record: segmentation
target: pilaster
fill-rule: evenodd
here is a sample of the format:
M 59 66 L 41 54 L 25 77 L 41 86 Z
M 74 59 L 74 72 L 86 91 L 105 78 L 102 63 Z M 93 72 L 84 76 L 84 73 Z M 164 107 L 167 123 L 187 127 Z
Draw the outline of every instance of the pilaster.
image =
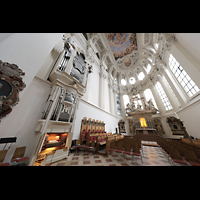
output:
M 172 95 L 169 86 L 168 88 L 166 82 L 164 82 L 163 78 L 164 77 L 160 78 L 160 82 L 169 100 L 172 106 L 174 111 L 177 112 L 179 109 L 178 105 L 175 99 L 174 97 L 173 99 L 173 93 Z

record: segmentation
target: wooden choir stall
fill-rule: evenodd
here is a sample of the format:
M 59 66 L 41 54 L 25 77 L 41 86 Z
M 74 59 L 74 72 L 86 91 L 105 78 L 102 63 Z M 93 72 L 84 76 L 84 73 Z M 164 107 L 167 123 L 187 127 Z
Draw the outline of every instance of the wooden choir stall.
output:
M 105 124 L 103 120 L 102 122 L 97 120 L 95 122 L 95 119 L 92 120 L 91 118 L 87 119 L 87 117 L 84 117 L 82 120 L 81 126 L 80 137 L 80 144 L 83 144 L 86 140 L 87 142 L 88 137 L 92 134 L 100 134 L 105 133 Z
M 92 119 L 91 118 L 87 119 L 87 117 L 84 117 L 82 120 L 81 124 L 80 137 L 80 143 L 79 147 L 91 150 L 94 150 L 95 148 L 95 152 L 98 152 L 106 143 L 106 141 L 108 137 L 112 137 L 114 135 L 111 133 L 107 133 L 105 130 L 105 125 L 104 121 Z

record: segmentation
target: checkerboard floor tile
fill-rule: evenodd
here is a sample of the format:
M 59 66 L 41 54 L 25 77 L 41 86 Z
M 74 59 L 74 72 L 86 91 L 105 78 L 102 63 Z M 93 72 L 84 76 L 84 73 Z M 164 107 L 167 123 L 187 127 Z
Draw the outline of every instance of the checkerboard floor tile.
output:
M 70 153 L 70 154 L 67 158 L 67 159 L 56 162 L 51 164 L 50 166 L 182 166 L 182 164 L 176 163 L 175 163 L 169 159 L 169 158 L 161 147 L 157 146 L 157 142 L 142 141 L 142 154 L 139 158 L 139 156 L 135 156 L 134 155 L 133 160 L 130 155 L 123 155 L 123 157 L 120 153 L 116 153 L 112 152 L 107 156 L 100 154 L 94 154 L 90 152 L 78 151 L 80 152 L 74 153 Z M 152 146 L 147 146 L 150 145 Z
M 135 157 L 133 162 L 131 159 L 131 157 L 130 155 L 126 155 L 122 156 L 121 154 L 113 153 L 112 153 L 107 156 L 99 154 L 95 154 L 88 152 L 81 152 L 81 151 L 77 153 L 71 153 L 68 157 L 67 159 L 56 162 L 51 164 L 50 166 L 140 166 L 141 164 L 141 159 Z

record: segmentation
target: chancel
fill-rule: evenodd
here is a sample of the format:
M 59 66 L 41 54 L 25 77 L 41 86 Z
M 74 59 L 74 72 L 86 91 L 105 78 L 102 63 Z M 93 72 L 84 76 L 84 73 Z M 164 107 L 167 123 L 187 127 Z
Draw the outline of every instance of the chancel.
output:
M 0 131 L 0 166 L 142 166 L 200 166 L 200 125 L 199 121 L 200 105 L 200 44 L 200 34 L 190 33 L 0 33 Z

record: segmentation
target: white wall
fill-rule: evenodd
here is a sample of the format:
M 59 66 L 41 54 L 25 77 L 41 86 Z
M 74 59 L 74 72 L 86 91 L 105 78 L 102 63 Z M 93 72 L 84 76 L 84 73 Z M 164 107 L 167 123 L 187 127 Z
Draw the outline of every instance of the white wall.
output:
M 110 113 L 109 96 L 108 78 L 104 79 L 103 80 L 103 84 L 104 110 L 102 110 L 99 106 L 99 94 L 100 84 L 99 86 L 100 81 L 100 77 L 99 72 L 100 74 L 100 68 L 101 67 L 97 66 L 97 63 L 93 63 L 93 73 L 89 74 L 88 77 L 87 87 L 86 92 L 80 100 L 76 116 L 75 122 L 75 126 L 73 136 L 73 140 L 78 139 L 79 139 L 80 135 L 81 123 L 82 119 L 85 117 L 101 121 L 104 121 L 106 124 L 104 129 L 108 132 L 115 132 L 115 128 L 119 127 L 118 126 L 118 118 Z
M 199 101 L 178 112 L 178 116 L 179 116 L 181 121 L 183 121 L 185 128 L 186 126 L 186 132 L 187 130 L 188 134 L 194 136 L 192 137 L 200 138 L 200 125 L 199 121 L 200 117 L 200 99 Z
M 105 105 L 105 110 L 108 112 L 110 112 L 110 105 L 109 100 L 110 102 L 109 88 L 108 83 L 108 79 L 106 79 L 108 78 L 104 79 L 104 91 Z
M 13 109 L 11 113 L 1 120 L 0 125 L 0 138 L 7 137 L 17 137 L 17 142 L 13 144 L 6 155 L 5 162 L 9 162 L 13 155 L 14 151 L 16 147 L 26 146 L 27 148 L 25 154 L 28 157 L 35 137 L 35 130 L 38 120 L 41 118 L 47 98 L 50 92 L 50 85 L 42 81 L 34 80 L 36 74 L 46 60 L 48 56 L 52 50 L 63 34 L 61 33 L 12 33 L 14 34 L 2 35 L 0 33 L 0 59 L 4 62 L 13 63 L 19 66 L 26 74 L 22 77 L 26 85 L 23 91 L 19 92 L 19 102 Z M 0 150 L 2 150 L 4 144 L 0 145 Z
M 83 99 L 96 106 L 98 106 L 99 100 L 99 70 L 100 72 L 99 67 L 98 67 L 94 65 L 93 66 L 93 73 L 89 74 L 88 77 L 87 87 L 86 92 L 82 98 Z
M 116 128 L 118 127 L 118 118 L 100 109 L 95 106 L 91 105 L 91 104 L 86 102 L 82 100 L 80 100 L 78 108 L 75 122 L 75 126 L 73 136 L 73 140 L 78 139 L 79 139 L 80 135 L 81 123 L 82 119 L 85 117 L 101 121 L 103 121 L 107 124 L 105 124 L 105 129 L 107 132 L 111 132 L 114 133 Z
M 62 38 L 63 33 L 14 33 L 7 36 L 9 37 L 1 36 L 5 39 L 0 43 L 0 59 L 4 62 L 13 63 L 15 64 L 25 72 L 25 76 L 24 74 L 23 79 L 27 87 L 20 93 L 21 97 L 25 91 L 42 65 L 53 48 L 60 38 Z
M 200 41 L 200 34 L 194 33 L 176 33 L 177 40 L 178 40 L 174 45 L 171 50 L 171 52 L 174 56 L 179 62 L 195 83 L 200 87 L 200 78 L 199 80 L 200 74 L 200 59 L 199 57 L 200 49 L 199 45 Z M 184 125 L 188 134 L 193 136 L 194 137 L 200 138 L 200 131 L 199 133 L 200 127 L 199 119 L 200 115 L 200 96 L 197 96 L 191 99 L 186 95 L 187 99 L 187 105 L 177 112 L 177 114 Z
M 200 56 L 199 58 L 200 50 L 200 45 L 199 47 L 200 41 L 200 33 L 176 33 L 175 35 L 177 39 L 179 44 L 183 47 L 183 51 L 187 54 L 185 55 L 190 61 L 195 63 L 200 62 Z M 198 64 L 197 63 L 197 67 L 200 72 L 200 68 Z
M 14 108 L 13 110 L 6 118 L 2 119 L 2 121 L 0 125 L 0 138 L 7 137 L 12 137 L 16 136 L 17 137 L 17 141 L 13 144 L 7 153 L 5 160 L 5 162 L 9 162 L 12 157 L 16 147 L 26 146 L 27 148 L 25 154 L 27 156 L 29 156 L 31 146 L 33 141 L 36 136 L 35 133 L 35 129 L 38 121 L 42 116 L 42 112 L 43 112 L 46 101 L 50 92 L 50 88 L 51 87 L 46 84 L 42 84 L 39 82 L 35 80 L 34 79 L 28 87 L 23 96 L 19 102 Z M 0 147 L 0 149 L 2 149 L 4 145 L 3 143 Z

